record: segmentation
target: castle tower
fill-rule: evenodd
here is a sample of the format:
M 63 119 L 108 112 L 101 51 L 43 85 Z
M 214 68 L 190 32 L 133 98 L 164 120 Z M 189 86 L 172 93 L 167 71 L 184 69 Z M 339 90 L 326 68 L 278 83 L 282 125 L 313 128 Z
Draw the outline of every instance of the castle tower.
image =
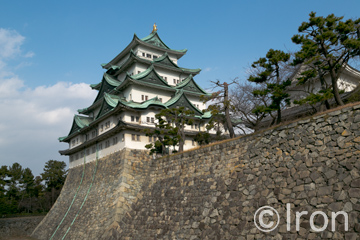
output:
M 179 67 L 177 63 L 180 58 L 186 54 L 187 50 L 175 50 L 170 48 L 160 39 L 155 26 L 151 34 L 144 38 L 140 39 L 135 34 L 132 40 L 124 50 L 108 63 L 101 66 L 106 70 L 100 83 L 90 85 L 91 88 L 98 91 L 97 96 L 91 106 L 78 110 L 79 115 L 75 115 L 71 129 L 67 136 L 59 138 L 59 141 L 68 143 L 70 148 L 58 152 L 63 155 L 69 155 L 70 168 L 102 157 L 125 148 L 138 149 L 145 149 L 145 145 L 155 140 L 145 135 L 141 130 L 155 126 L 155 116 L 161 109 L 185 106 L 193 111 L 197 119 L 193 125 L 186 127 L 187 137 L 185 141 L 184 149 L 192 148 L 197 145 L 193 140 L 193 136 L 199 131 L 205 131 L 205 124 L 210 117 L 210 112 L 203 114 L 202 110 L 206 108 L 199 96 L 209 94 L 196 84 L 193 77 L 199 73 L 201 69 L 191 69 Z

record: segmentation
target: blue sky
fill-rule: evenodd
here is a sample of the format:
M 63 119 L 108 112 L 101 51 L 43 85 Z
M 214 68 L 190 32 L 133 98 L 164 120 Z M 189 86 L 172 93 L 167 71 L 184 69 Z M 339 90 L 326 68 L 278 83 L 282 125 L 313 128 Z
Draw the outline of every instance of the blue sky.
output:
M 25 167 L 30 167 L 36 175 L 41 172 L 45 162 L 50 159 L 68 160 L 58 154 L 58 150 L 67 148 L 66 144 L 57 142 L 57 137 L 66 135 L 71 127 L 72 117 L 79 108 L 86 107 L 92 103 L 95 93 L 85 85 L 101 81 L 103 70 L 99 64 L 108 62 L 129 44 L 135 32 L 140 38 L 147 36 L 152 30 L 152 26 L 156 21 L 159 35 L 168 46 L 174 49 L 188 48 L 188 52 L 179 62 L 180 67 L 193 68 L 201 68 L 202 72 L 195 79 L 204 88 L 209 88 L 210 81 L 219 79 L 225 81 L 238 77 L 242 80 L 246 81 L 246 70 L 252 62 L 265 55 L 270 48 L 294 51 L 298 48 L 290 42 L 301 22 L 306 21 L 310 12 L 315 11 L 319 15 L 326 16 L 331 13 L 347 18 L 359 18 L 360 1 L 356 0 L 335 1 L 329 0 L 301 1 L 187 1 L 51 1 L 1 1 L 0 6 L 0 111 L 0 150 L 3 154 L 0 158 L 0 165 L 9 165 L 16 161 Z

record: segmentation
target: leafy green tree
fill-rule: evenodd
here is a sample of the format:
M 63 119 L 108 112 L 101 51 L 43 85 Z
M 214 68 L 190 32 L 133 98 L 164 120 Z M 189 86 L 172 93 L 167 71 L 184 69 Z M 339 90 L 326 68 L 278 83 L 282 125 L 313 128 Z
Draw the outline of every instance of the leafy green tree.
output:
M 337 17 L 333 14 L 331 14 L 326 17 L 316 16 L 316 12 L 311 12 L 309 15 L 309 22 L 303 22 L 298 29 L 299 34 L 297 34 L 292 37 L 292 41 L 297 44 L 301 45 L 301 50 L 295 54 L 298 63 L 303 63 L 307 65 L 311 65 L 316 66 L 316 69 L 329 74 L 331 79 L 331 83 L 332 93 L 338 106 L 344 104 L 340 96 L 338 86 L 338 77 L 343 67 L 353 58 L 360 56 L 360 40 L 359 33 L 360 19 L 342 21 L 343 17 Z M 318 100 L 322 101 L 327 99 L 328 93 L 322 88 L 324 95 L 314 96 L 313 100 Z
M 195 135 L 194 140 L 200 145 L 204 145 L 209 144 L 212 140 L 213 138 L 209 132 L 199 132 Z
M 256 98 L 258 95 L 261 99 L 265 96 L 269 96 L 271 99 L 270 105 L 264 104 L 259 105 L 253 110 L 254 114 L 264 113 L 272 115 L 272 112 L 277 111 L 277 123 L 281 123 L 281 109 L 284 104 L 289 104 L 290 100 L 290 95 L 286 92 L 286 88 L 292 83 L 287 77 L 287 73 L 284 69 L 289 65 L 290 54 L 284 52 L 280 50 L 276 50 L 270 49 L 267 54 L 265 58 L 261 58 L 253 63 L 252 67 L 259 70 L 255 75 L 249 75 L 248 81 L 257 83 L 258 84 L 266 84 L 266 88 L 256 89 L 252 92 Z
M 179 141 L 176 129 L 173 128 L 170 123 L 167 122 L 162 116 L 158 115 L 155 116 L 156 120 L 155 126 L 154 130 L 149 128 L 144 130 L 145 134 L 151 138 L 151 139 L 155 139 L 154 141 L 144 146 L 148 149 L 150 149 L 150 155 L 155 154 L 153 153 L 164 154 L 169 153 L 168 149 L 171 145 L 173 148 L 173 152 L 176 151 L 175 148 Z
M 0 172 L 0 197 L 4 196 L 6 191 L 5 188 L 7 182 L 6 179 L 8 175 L 8 170 L 7 166 L 3 165 L 2 167 L 1 165 Z
M 32 207 L 33 203 L 34 192 L 35 182 L 34 176 L 29 168 L 25 168 L 23 171 L 22 177 L 20 181 L 21 187 L 22 187 L 21 198 L 19 205 L 24 208 L 27 212 L 31 212 L 33 211 Z
M 62 161 L 52 160 L 50 160 L 46 162 L 43 173 L 41 173 L 41 178 L 42 176 L 43 181 L 45 181 L 46 190 L 50 192 L 51 192 L 51 206 L 55 201 L 60 192 L 61 189 L 65 182 L 66 176 L 67 176 L 66 163 Z
M 325 76 L 326 72 L 321 68 L 321 62 L 314 62 L 300 67 L 300 71 L 304 67 L 308 68 L 300 72 L 300 76 L 296 79 L 298 80 L 297 85 L 302 85 L 306 86 L 304 92 L 308 95 L 304 98 L 299 100 L 294 100 L 294 103 L 299 105 L 308 104 L 313 108 L 315 112 L 318 111 L 316 104 L 321 101 L 320 111 L 324 111 L 324 105 L 327 109 L 331 109 L 328 100 L 332 98 L 333 96 L 330 86 L 326 83 Z M 319 90 L 314 88 L 313 86 L 317 78 L 317 76 L 320 81 L 321 89 Z M 294 59 L 293 65 L 303 64 L 303 59 Z
M 181 152 L 183 151 L 185 140 L 185 126 L 193 123 L 194 112 L 184 107 L 177 107 L 175 108 L 170 108 L 161 110 L 158 114 L 155 115 L 157 122 L 154 129 L 146 130 L 146 136 L 156 136 L 158 140 L 154 142 L 144 146 L 152 151 L 149 153 L 164 153 L 167 146 L 174 146 L 178 145 L 178 151 Z

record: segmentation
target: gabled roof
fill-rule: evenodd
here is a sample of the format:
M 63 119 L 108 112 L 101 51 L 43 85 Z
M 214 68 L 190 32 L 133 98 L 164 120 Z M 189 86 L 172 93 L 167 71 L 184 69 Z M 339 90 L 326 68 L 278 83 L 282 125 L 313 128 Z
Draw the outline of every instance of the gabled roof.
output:
M 104 97 L 101 105 L 100 110 L 95 119 L 97 119 L 99 118 L 110 111 L 112 111 L 117 105 L 119 101 L 120 97 L 116 96 L 117 95 L 112 95 L 105 92 L 104 95 Z
M 204 90 L 198 85 L 196 83 L 194 80 L 192 75 L 190 75 L 180 83 L 175 86 L 175 89 L 180 89 L 184 90 L 188 92 L 192 92 L 197 93 L 204 95 L 211 95 Z
M 109 69 L 112 65 L 116 65 L 120 59 L 121 60 L 124 57 L 130 52 L 130 50 L 135 48 L 135 46 L 139 45 L 148 46 L 148 47 L 162 51 L 165 51 L 171 53 L 175 55 L 179 58 L 184 55 L 187 51 L 187 49 L 179 50 L 170 49 L 160 38 L 157 33 L 158 32 L 154 32 L 144 38 L 140 39 L 139 39 L 135 33 L 134 36 L 132 40 L 124 50 L 108 63 L 106 64 L 102 64 L 102 68 Z
M 140 40 L 146 43 L 162 48 L 173 51 L 181 53 L 186 53 L 187 51 L 187 49 L 179 50 L 175 50 L 170 48 L 162 41 L 157 32 L 156 30 L 149 35 L 141 39 Z
M 187 72 L 195 75 L 199 73 L 202 70 L 200 69 L 194 69 L 182 68 L 180 67 L 171 60 L 168 55 L 166 51 L 162 56 L 158 58 L 153 60 L 152 63 L 156 64 L 157 63 L 170 67 L 180 70 L 183 72 Z
M 199 115 L 201 116 L 203 115 L 202 111 L 197 108 L 191 103 L 182 90 L 178 90 L 175 96 L 165 103 L 165 106 L 168 108 L 181 107 L 185 107 L 193 111 L 194 111 L 195 115 Z
M 122 64 L 121 66 L 116 66 L 118 65 L 112 66 L 110 67 L 107 72 L 111 75 L 116 75 L 126 70 L 132 63 L 137 62 L 143 63 L 148 65 L 152 65 L 153 64 L 154 66 L 166 69 L 180 73 L 191 74 L 195 75 L 199 73 L 201 70 L 200 68 L 196 69 L 182 68 L 180 67 L 171 60 L 166 51 L 163 55 L 156 59 L 152 60 L 153 61 L 137 56 L 133 50 L 130 50 L 129 56 L 127 58 Z
M 73 134 L 80 131 L 83 128 L 89 126 L 89 124 L 94 120 L 90 117 L 88 117 L 77 115 L 75 115 L 73 121 L 72 126 L 69 133 L 66 137 L 61 137 L 60 136 L 59 141 L 63 141 L 64 140 Z
M 116 79 L 115 79 L 110 75 L 106 73 L 104 73 L 100 88 L 97 96 L 94 101 L 94 103 L 98 101 L 101 97 L 102 98 L 104 93 L 107 93 L 111 91 L 115 88 L 120 85 L 120 81 L 119 81 Z

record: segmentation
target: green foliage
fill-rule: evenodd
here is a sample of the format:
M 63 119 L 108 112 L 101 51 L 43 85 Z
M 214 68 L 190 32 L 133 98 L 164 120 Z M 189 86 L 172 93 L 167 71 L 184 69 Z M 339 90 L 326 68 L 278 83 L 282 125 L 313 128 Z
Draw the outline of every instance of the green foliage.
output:
M 276 50 L 270 49 L 267 54 L 265 58 L 261 58 L 253 63 L 252 67 L 259 70 L 257 73 L 249 76 L 248 81 L 253 82 L 259 84 L 265 84 L 267 88 L 255 89 L 253 93 L 255 97 L 260 97 L 269 96 L 271 100 L 271 104 L 262 104 L 254 108 L 253 113 L 258 114 L 263 113 L 270 114 L 275 111 L 277 111 L 277 123 L 281 123 L 281 109 L 283 104 L 289 104 L 290 100 L 290 96 L 286 91 L 286 87 L 290 86 L 292 82 L 288 79 L 285 79 L 284 68 L 288 63 L 290 59 L 290 54 L 284 52 L 280 50 Z
M 195 135 L 194 140 L 200 145 L 204 145 L 209 144 L 212 140 L 213 139 L 211 135 L 209 134 L 211 133 L 205 132 L 199 132 Z
M 360 19 L 342 21 L 344 17 L 337 17 L 333 14 L 328 15 L 327 17 L 317 16 L 315 12 L 310 12 L 308 22 L 303 22 L 297 30 L 302 34 L 297 34 L 292 37 L 292 41 L 297 44 L 301 45 L 301 50 L 295 54 L 295 59 L 294 64 L 304 64 L 312 68 L 302 74 L 303 76 L 299 78 L 299 84 L 303 84 L 316 76 L 322 78 L 325 74 L 329 73 L 331 78 L 331 86 L 333 95 L 338 105 L 344 105 L 340 97 L 337 82 L 339 74 L 343 66 L 348 63 L 349 60 L 360 55 L 360 38 L 359 40 Z M 322 82 L 322 91 L 326 90 L 325 82 Z M 315 100 L 314 96 L 310 97 Z M 317 99 L 324 99 L 321 97 Z
M 40 174 L 44 182 L 45 180 L 45 185 L 48 190 L 53 188 L 58 189 L 60 189 L 64 184 L 66 178 L 67 172 L 65 169 L 66 165 L 65 162 L 61 161 L 53 160 L 49 160 L 49 161 L 45 163 L 44 172 Z
M 311 93 L 307 96 L 304 98 L 300 100 L 294 100 L 294 103 L 297 104 L 301 105 L 306 104 L 315 105 L 316 103 L 324 101 L 332 98 L 333 96 L 333 95 L 330 89 L 325 89 L 327 90 L 321 90 L 317 93 Z
M 57 197 L 64 182 L 64 175 L 61 175 L 61 179 L 52 178 L 52 182 L 47 179 L 48 183 L 55 182 L 58 184 L 50 184 L 45 188 L 42 183 L 43 179 L 37 175 L 36 179 L 29 168 L 23 168 L 19 163 L 15 163 L 11 166 L 1 166 L 0 171 L 0 214 L 5 215 L 10 215 L 26 213 L 34 213 L 47 212 L 51 207 L 53 203 L 51 188 L 50 186 L 55 186 L 59 189 L 53 197 Z M 46 172 L 42 174 L 43 176 L 53 175 L 57 173 L 65 172 L 66 163 L 57 161 L 51 160 L 45 166 Z M 58 166 L 63 170 L 55 170 Z
M 177 108 L 162 109 L 159 113 L 155 115 L 156 121 L 154 129 L 148 129 L 144 130 L 147 136 L 152 137 L 156 137 L 156 141 L 152 143 L 145 145 L 146 149 L 150 149 L 150 154 L 158 153 L 163 154 L 169 153 L 168 149 L 172 146 L 173 148 L 172 152 L 176 152 L 176 145 L 179 151 L 183 151 L 183 147 L 185 139 L 185 125 L 189 125 L 193 124 L 194 112 L 183 107 L 175 107 Z

